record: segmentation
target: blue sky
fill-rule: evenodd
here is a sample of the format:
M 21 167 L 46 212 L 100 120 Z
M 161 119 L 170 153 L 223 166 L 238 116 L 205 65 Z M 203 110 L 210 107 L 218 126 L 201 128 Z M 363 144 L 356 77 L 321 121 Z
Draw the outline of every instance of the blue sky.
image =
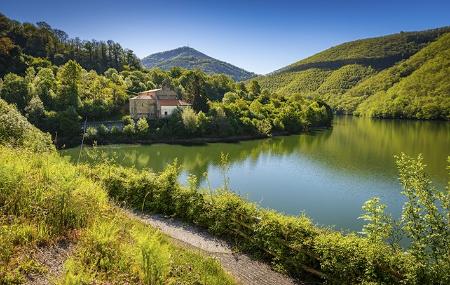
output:
M 403 31 L 419 30 L 450 25 L 450 1 L 425 0 L 421 1 L 391 1 L 347 0 L 325 1 L 321 0 L 303 1 L 268 0 L 188 1 L 147 1 L 141 0 L 111 1 L 79 0 L 74 1 L 38 0 L 31 1 L 15 0 L 0 0 L 0 12 L 13 19 L 29 22 L 45 21 L 53 27 L 66 31 L 71 37 L 78 37 L 82 39 L 113 40 L 134 51 L 140 58 L 152 53 L 188 45 L 216 58 L 226 61 L 250 71 L 262 74 L 270 72 L 327 48 L 347 41 Z

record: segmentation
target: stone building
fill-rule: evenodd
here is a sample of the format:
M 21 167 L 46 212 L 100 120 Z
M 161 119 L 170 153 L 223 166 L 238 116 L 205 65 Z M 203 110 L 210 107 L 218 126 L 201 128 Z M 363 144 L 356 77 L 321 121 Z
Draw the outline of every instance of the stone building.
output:
M 162 88 L 156 89 L 140 92 L 137 96 L 130 98 L 129 102 L 129 106 L 130 114 L 133 119 L 138 119 L 143 117 L 152 119 L 168 117 L 178 108 L 183 108 L 191 105 L 177 98 L 177 93 L 169 88 L 165 87 Z

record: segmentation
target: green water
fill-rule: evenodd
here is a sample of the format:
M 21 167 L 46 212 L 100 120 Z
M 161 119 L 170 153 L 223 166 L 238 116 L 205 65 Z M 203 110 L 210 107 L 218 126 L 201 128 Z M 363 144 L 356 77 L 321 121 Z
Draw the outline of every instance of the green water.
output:
M 335 118 L 332 129 L 299 135 L 235 143 L 217 143 L 198 146 L 186 146 L 161 144 L 148 146 L 134 145 L 107 146 L 102 148 L 109 154 L 115 153 L 119 162 L 127 166 L 133 166 L 140 169 L 147 168 L 159 171 L 176 158 L 184 170 L 180 178 L 181 182 L 185 183 L 187 173 L 193 173 L 200 177 L 207 171 L 211 187 L 217 187 L 223 185 L 223 179 L 219 168 L 221 151 L 229 154 L 231 163 L 229 174 L 232 190 L 265 207 L 272 208 L 284 213 L 296 215 L 302 212 L 313 218 L 316 223 L 323 225 L 332 225 L 339 229 L 360 230 L 362 222 L 357 219 L 361 212 L 361 206 L 369 197 L 378 196 L 388 204 L 388 210 L 395 216 L 399 215 L 403 200 L 392 155 L 402 152 L 412 155 L 423 154 L 430 175 L 437 186 L 443 189 L 448 181 L 446 156 L 450 155 L 450 122 L 438 122 L 386 120 L 374 120 L 363 118 L 340 116 Z M 79 154 L 79 148 L 63 151 L 74 160 Z M 208 185 L 203 178 L 202 185 Z

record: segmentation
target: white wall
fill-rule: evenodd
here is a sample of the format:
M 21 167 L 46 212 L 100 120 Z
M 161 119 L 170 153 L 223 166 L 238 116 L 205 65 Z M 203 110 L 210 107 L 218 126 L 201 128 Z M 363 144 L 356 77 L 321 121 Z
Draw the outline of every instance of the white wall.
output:
M 170 116 L 177 108 L 177 106 L 161 106 L 161 118 L 164 118 Z

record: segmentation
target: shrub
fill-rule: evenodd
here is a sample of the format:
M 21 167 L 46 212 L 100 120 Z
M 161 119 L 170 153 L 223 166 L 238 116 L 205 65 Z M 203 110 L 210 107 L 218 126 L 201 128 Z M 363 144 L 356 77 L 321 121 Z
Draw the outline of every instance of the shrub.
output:
M 117 135 L 121 133 L 121 131 L 117 126 L 113 126 L 111 129 L 110 133 L 113 135 Z
M 98 132 L 96 128 L 94 127 L 88 127 L 86 131 L 85 136 L 87 139 L 92 140 L 97 138 Z
M 134 120 L 132 119 L 130 115 L 127 115 L 122 117 L 122 122 L 124 125 L 124 126 L 132 124 L 134 124 Z
M 134 122 L 133 122 L 129 124 L 124 126 L 123 131 L 123 133 L 129 136 L 130 136 L 134 135 L 136 131 L 135 130 L 135 126 Z
M 149 125 L 146 119 L 144 118 L 140 118 L 137 123 L 136 126 L 137 133 L 141 136 L 145 136 L 148 132 L 149 128 Z
M 195 133 L 197 129 L 199 124 L 199 120 L 195 111 L 191 108 L 188 107 L 183 109 L 181 116 L 184 127 L 187 131 L 190 135 L 191 134 Z
M 33 126 L 12 106 L 7 104 L 4 100 L 0 99 L 0 144 L 5 145 L 10 145 L 16 147 L 22 147 L 41 152 L 46 151 L 54 150 L 50 135 L 41 132 Z
M 106 137 L 110 132 L 108 128 L 103 124 L 102 124 L 97 128 L 98 134 L 99 135 L 103 137 Z
M 305 216 L 293 217 L 262 209 L 255 204 L 246 201 L 238 195 L 226 190 L 219 190 L 213 193 L 198 191 L 195 187 L 185 188 L 178 185 L 177 180 L 178 166 L 172 165 L 159 175 L 114 166 L 112 171 L 103 166 L 99 166 L 94 169 L 85 169 L 91 175 L 100 178 L 112 198 L 140 210 L 176 216 L 204 227 L 213 233 L 235 240 L 240 248 L 261 258 L 269 260 L 277 269 L 288 272 L 295 276 L 303 276 L 307 273 L 331 283 L 343 284 L 368 283 L 372 282 L 385 284 L 410 283 L 426 280 L 446 280 L 442 274 L 443 270 L 436 270 L 441 276 L 425 273 L 427 267 L 419 257 L 385 243 L 378 238 L 367 238 L 351 234 L 346 235 L 339 232 L 317 227 Z M 366 209 L 380 209 L 375 205 L 367 205 Z M 383 222 L 376 225 L 381 228 Z M 377 227 L 368 227 L 367 231 Z

